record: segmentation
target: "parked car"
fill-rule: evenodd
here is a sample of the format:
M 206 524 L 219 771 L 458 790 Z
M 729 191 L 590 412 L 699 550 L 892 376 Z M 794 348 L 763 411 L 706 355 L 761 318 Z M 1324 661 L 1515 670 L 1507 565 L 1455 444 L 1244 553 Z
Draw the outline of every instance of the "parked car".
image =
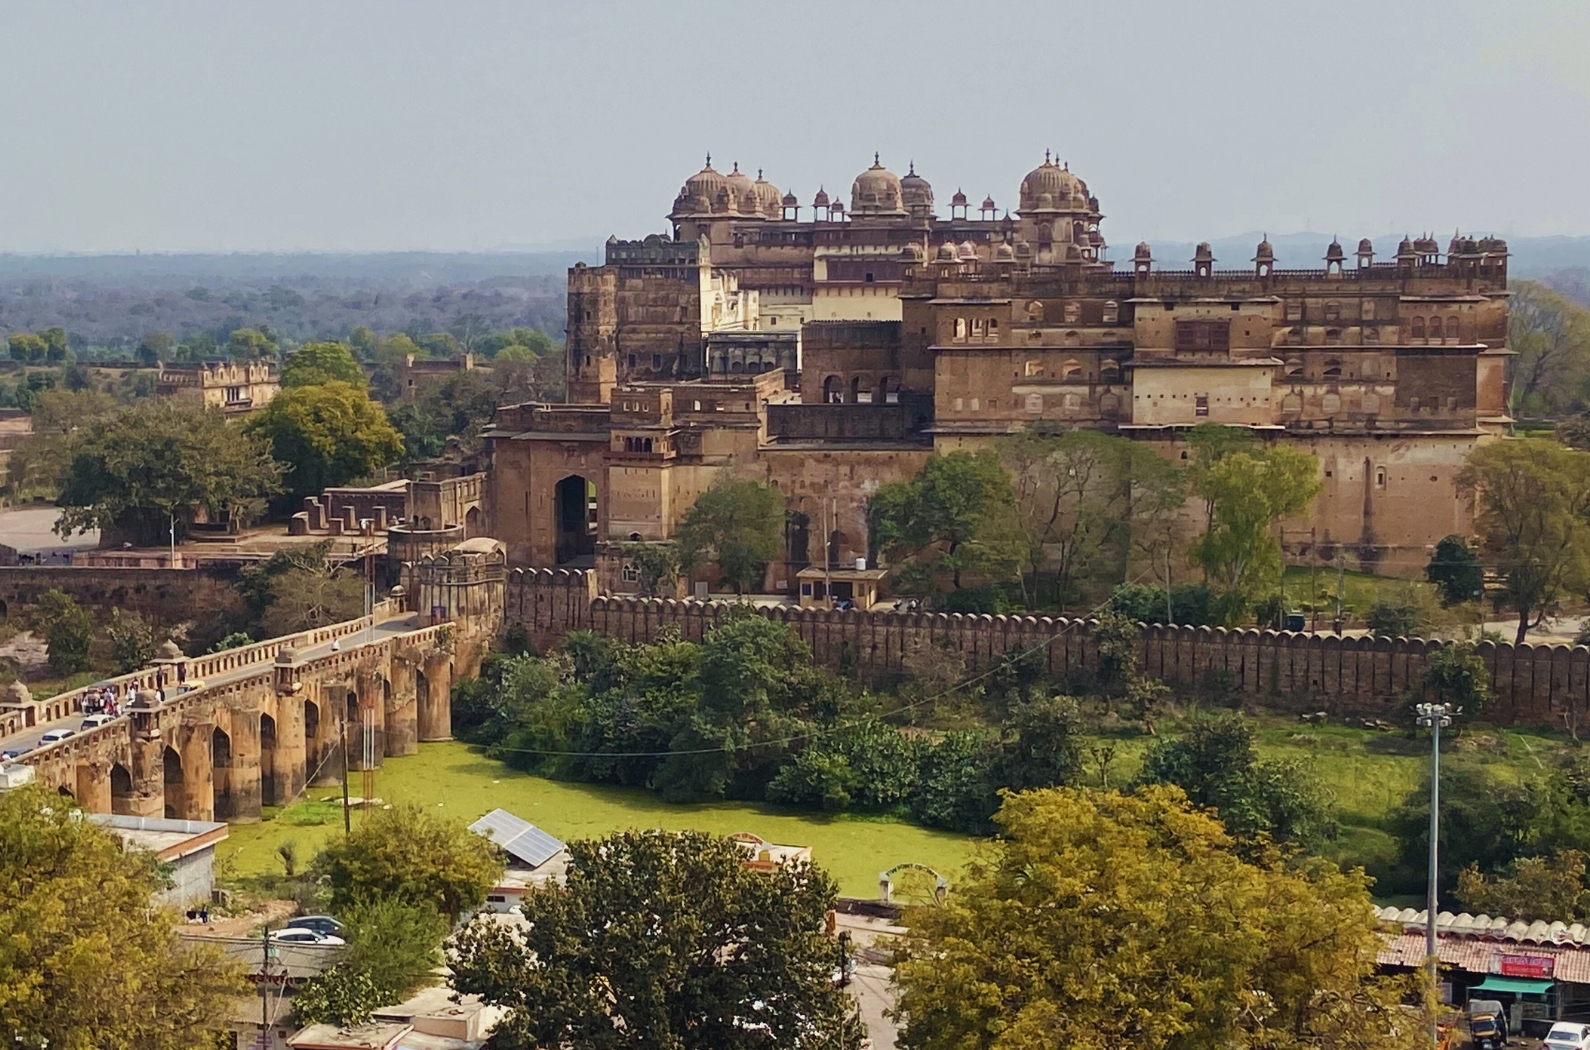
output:
M 287 921 L 286 928 L 291 929 L 309 929 L 324 936 L 341 936 L 344 931 L 344 925 L 330 915 L 309 915 L 291 918 Z
M 42 735 L 40 739 L 40 745 L 52 744 L 58 742 L 63 741 L 75 735 L 76 731 L 64 728 L 50 729 Z
M 80 724 L 78 731 L 83 731 L 99 727 L 114 721 L 116 716 L 105 714 L 92 714 L 84 718 Z
M 1557 1022 L 1550 1030 L 1543 1043 L 1544 1050 L 1590 1050 L 1590 1025 L 1579 1023 Z
M 32 747 L 12 747 L 0 751 L 0 760 L 9 761 L 17 758 L 31 751 Z
M 270 939 L 275 942 L 313 944 L 332 946 L 344 945 L 346 943 L 341 937 L 324 935 L 312 929 L 291 927 L 271 932 Z

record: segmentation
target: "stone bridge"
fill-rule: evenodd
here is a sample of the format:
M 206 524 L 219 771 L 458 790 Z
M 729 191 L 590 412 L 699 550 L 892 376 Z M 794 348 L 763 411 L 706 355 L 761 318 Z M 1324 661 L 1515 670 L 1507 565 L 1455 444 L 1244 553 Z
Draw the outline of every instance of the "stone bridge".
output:
M 400 611 L 385 603 L 375 616 L 201 657 L 185 657 L 171 645 L 153 667 L 111 680 L 124 700 L 124 716 L 56 743 L 37 746 L 15 760 L 33 766 L 38 782 L 72 796 L 89 812 L 236 822 L 259 820 L 262 806 L 291 802 L 310 785 L 337 783 L 341 773 L 339 742 L 346 731 L 350 768 L 363 769 L 363 725 L 373 726 L 375 765 L 384 757 L 416 753 L 419 742 L 450 738 L 450 692 L 454 672 L 456 624 Z M 75 729 L 81 717 L 84 689 L 43 700 L 0 705 L 0 748 L 27 745 L 52 723 Z

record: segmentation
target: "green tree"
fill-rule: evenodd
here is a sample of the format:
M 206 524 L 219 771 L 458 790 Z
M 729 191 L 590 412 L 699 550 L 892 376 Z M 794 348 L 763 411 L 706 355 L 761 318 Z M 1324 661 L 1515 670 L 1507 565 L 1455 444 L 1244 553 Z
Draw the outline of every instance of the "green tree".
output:
M 1327 794 L 1315 776 L 1295 762 L 1260 759 L 1257 748 L 1256 725 L 1233 712 L 1196 720 L 1185 735 L 1157 742 L 1146 755 L 1136 783 L 1140 785 L 1167 784 L 1180 788 L 1194 805 L 1212 807 L 1231 835 L 1247 843 L 1261 839 L 1315 847 L 1335 833 Z
M 1497 604 L 1511 609 L 1517 617 L 1516 642 L 1521 644 L 1531 630 L 1557 611 L 1564 596 L 1584 588 L 1590 579 L 1590 453 L 1568 449 L 1552 440 L 1524 438 L 1484 444 L 1472 450 L 1458 482 L 1477 497 L 1478 508 L 1475 525 L 1484 557 L 1493 564 L 1503 581 Z
M 106 634 L 111 643 L 111 653 L 117 672 L 125 674 L 149 665 L 157 653 L 157 643 L 153 627 L 144 617 L 133 611 L 113 608 L 109 623 L 106 628 Z
M 735 1050 L 768 1046 L 858 1050 L 863 1032 L 848 995 L 831 980 L 839 949 L 823 932 L 824 916 L 834 901 L 835 883 L 809 864 L 785 865 L 766 872 L 748 869 L 739 845 L 697 832 L 631 831 L 594 841 L 572 843 L 567 883 L 528 896 L 521 906 L 528 923 L 521 932 L 478 921 L 457 937 L 449 955 L 456 989 L 509 1010 L 494 1030 L 493 1041 L 502 1045 Z
M 1560 850 L 1550 857 L 1529 857 L 1517 859 L 1493 877 L 1487 877 L 1473 864 L 1459 872 L 1456 897 L 1471 913 L 1505 917 L 1515 921 L 1569 922 L 1590 917 L 1590 892 L 1586 888 L 1586 855 L 1578 850 Z
M 74 437 L 90 424 L 104 420 L 120 410 L 115 398 L 103 392 L 54 388 L 41 391 L 32 398 L 29 408 L 34 432 L 20 444 L 6 463 L 7 483 L 12 493 L 18 495 L 43 494 L 53 499 L 60 492 L 71 456 Z
M 144 1050 L 206 1050 L 215 1025 L 245 988 L 239 974 L 214 950 L 177 939 L 171 911 L 150 907 L 150 896 L 161 886 L 153 854 L 125 849 L 113 834 L 81 816 L 61 796 L 36 785 L 0 793 L 0 989 L 0 1029 L 14 1045 L 75 1050 L 122 1047 Z
M 1011 578 L 1022 555 L 1022 542 L 1015 529 L 1015 497 L 1007 471 L 996 453 L 987 450 L 976 453 L 958 452 L 931 455 L 913 479 L 881 486 L 868 503 L 868 521 L 872 543 L 901 562 L 912 561 L 919 581 L 930 585 L 934 577 L 947 574 L 954 589 L 961 589 L 964 574 L 978 575 L 995 584 Z
M 220 412 L 161 399 L 143 402 L 112 416 L 90 422 L 73 436 L 60 501 L 63 509 L 55 529 L 63 536 L 90 529 L 112 530 L 142 545 L 162 545 L 173 520 L 180 541 L 195 509 L 203 508 L 214 521 L 225 515 L 244 522 L 259 512 L 265 499 L 277 490 L 281 469 L 262 442 L 229 425 Z
M 418 904 L 427 903 L 450 921 L 479 906 L 506 868 L 494 846 L 462 825 L 410 802 L 387 809 L 369 811 L 350 836 L 332 842 L 315 861 L 317 873 L 330 879 L 333 909 L 345 909 L 363 900 L 396 899 Z
M 312 567 L 294 567 L 271 578 L 269 585 L 269 601 L 260 618 L 260 631 L 265 638 L 278 637 L 346 621 L 363 615 L 365 584 L 361 577 L 339 566 L 329 566 L 322 562 Z
M 1483 567 L 1478 555 L 1471 549 L 1466 538 L 1459 535 L 1449 535 L 1438 542 L 1425 569 L 1426 580 L 1437 587 L 1442 606 L 1447 607 L 1481 598 L 1483 590 Z
M 1565 409 L 1590 368 L 1590 311 L 1537 282 L 1519 281 L 1510 287 L 1508 345 L 1516 354 L 1508 363 L 1511 386 L 1509 408 L 1516 413 L 1557 414 Z
M 635 569 L 639 591 L 642 596 L 656 597 L 670 594 L 678 581 L 680 570 L 680 555 L 678 545 L 671 543 L 631 543 L 625 547 L 625 555 L 630 565 Z
M 340 342 L 327 341 L 307 343 L 288 355 L 281 368 L 280 383 L 282 387 L 308 386 L 337 381 L 361 388 L 368 387 L 368 379 L 363 369 L 355 359 L 348 345 Z
M 139 363 L 149 368 L 153 368 L 169 358 L 173 347 L 173 338 L 169 333 L 161 331 L 152 331 L 145 334 L 136 348 L 135 355 Z
M 88 670 L 95 623 L 91 612 L 81 607 L 72 596 L 57 588 L 49 588 L 38 597 L 31 614 L 33 625 L 47 640 L 47 656 L 51 670 L 60 676 Z
M 367 971 L 340 962 L 306 979 L 291 999 L 294 1022 L 299 1025 L 330 1024 L 340 1026 L 355 1026 L 368 1022 L 375 1010 L 394 1002 L 379 987 Z
M 8 338 L 10 358 L 25 365 L 42 363 L 45 359 L 46 351 L 45 341 L 36 334 L 27 332 L 12 332 Z
M 1407 582 L 1388 593 L 1383 593 L 1373 602 L 1366 618 L 1366 624 L 1372 634 L 1390 637 L 1420 637 L 1433 623 L 1434 603 L 1427 592 L 1417 583 Z
M 1208 528 L 1191 546 L 1188 554 L 1228 594 L 1228 621 L 1238 619 L 1253 595 L 1278 585 L 1284 566 L 1280 542 L 1271 530 L 1282 517 L 1304 511 L 1321 489 L 1315 457 L 1282 445 L 1274 448 L 1227 452 L 1210 461 L 1197 463 L 1192 476 L 1192 491 L 1206 501 Z
M 1541 811 L 1540 793 L 1527 785 L 1516 784 L 1490 774 L 1483 765 L 1453 757 L 1441 763 L 1440 885 L 1444 893 L 1455 885 L 1457 872 L 1472 864 L 1487 873 L 1499 871 L 1521 855 L 1528 854 L 1533 827 Z M 1386 818 L 1385 827 L 1399 842 L 1399 869 L 1384 881 L 1387 893 L 1414 892 L 1423 888 L 1427 870 L 1430 786 L 1428 774 Z
M 370 400 L 363 388 L 334 380 L 317 385 L 286 388 L 243 425 L 246 433 L 269 441 L 274 457 L 289 465 L 286 481 L 289 494 L 296 499 L 373 474 L 399 458 L 403 451 L 402 436 L 390 425 L 381 406 Z
M 241 328 L 231 332 L 228 337 L 227 348 L 228 355 L 234 358 L 249 360 L 275 357 L 277 352 L 276 340 L 267 332 L 257 328 Z
M 677 537 L 682 567 L 686 569 L 708 562 L 716 563 L 723 578 L 740 594 L 757 589 L 761 585 L 767 564 L 783 550 L 784 502 L 778 491 L 762 481 L 720 473 L 706 490 L 700 493 L 682 520 Z
M 1062 611 L 1076 596 L 1078 585 L 1090 578 L 1113 553 L 1121 553 L 1131 530 L 1132 484 L 1135 466 L 1146 456 L 1158 462 L 1160 457 L 1128 439 L 1079 428 L 1056 436 L 1033 430 L 999 440 L 998 452 L 1012 478 L 1015 514 L 1021 541 L 1020 577 L 1023 594 L 1029 609 L 1037 606 L 1040 575 L 1047 572 L 1053 576 L 1055 602 Z
M 1234 1046 L 1279 1050 L 1305 1046 L 1384 1050 L 1422 1046 L 1423 1026 L 1399 1007 L 1408 982 L 1375 975 L 1375 957 L 1381 946 L 1362 873 L 1342 874 L 1331 864 L 1298 869 L 1243 858 L 1217 821 L 1188 807 L 1174 788 L 1150 788 L 1133 795 L 1066 789 L 1008 795 L 998 818 L 1003 831 L 969 867 L 943 905 L 914 909 L 896 971 L 903 1050 L 1038 1050 L 1044 1048 L 1186 1050 Z
M 52 363 L 59 363 L 67 360 L 69 356 L 69 339 L 65 330 L 59 327 L 53 327 L 41 330 L 37 334 L 45 346 L 45 361 Z

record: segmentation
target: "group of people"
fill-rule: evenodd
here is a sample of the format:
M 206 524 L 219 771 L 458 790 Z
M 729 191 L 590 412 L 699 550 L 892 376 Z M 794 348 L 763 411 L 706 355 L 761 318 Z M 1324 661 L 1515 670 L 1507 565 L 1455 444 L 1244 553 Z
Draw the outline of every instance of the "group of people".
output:
M 82 709 L 85 714 L 106 714 L 114 717 L 121 713 L 121 699 L 114 686 L 91 687 L 82 695 Z

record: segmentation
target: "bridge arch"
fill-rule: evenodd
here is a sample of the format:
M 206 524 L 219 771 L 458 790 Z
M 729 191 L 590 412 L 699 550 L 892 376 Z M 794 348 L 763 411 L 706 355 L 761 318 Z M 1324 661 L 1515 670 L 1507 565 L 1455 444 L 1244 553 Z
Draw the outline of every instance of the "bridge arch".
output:
M 260 769 L 261 801 L 263 805 L 282 805 L 284 794 L 281 787 L 277 765 L 278 732 L 276 720 L 270 713 L 261 713 L 259 717 Z
M 112 814 L 134 815 L 133 792 L 133 780 L 130 770 L 120 762 L 113 762 L 109 771 L 111 810 Z
M 185 779 L 181 755 L 176 749 L 168 745 L 163 749 L 162 760 L 163 815 L 169 819 L 186 819 Z

